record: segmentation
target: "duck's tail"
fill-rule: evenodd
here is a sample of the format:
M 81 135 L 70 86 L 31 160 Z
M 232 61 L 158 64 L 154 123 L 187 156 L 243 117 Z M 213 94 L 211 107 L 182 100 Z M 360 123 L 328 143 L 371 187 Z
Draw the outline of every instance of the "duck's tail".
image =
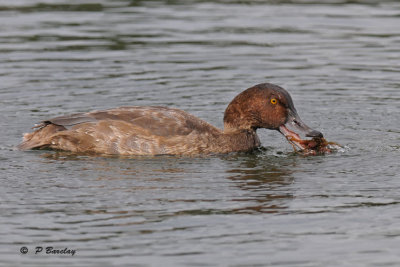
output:
M 53 124 L 42 124 L 33 128 L 40 128 L 33 132 L 24 134 L 22 143 L 17 146 L 18 149 L 23 150 L 36 149 L 45 148 L 51 146 L 51 137 L 56 133 L 66 129 L 62 126 L 61 126 Z

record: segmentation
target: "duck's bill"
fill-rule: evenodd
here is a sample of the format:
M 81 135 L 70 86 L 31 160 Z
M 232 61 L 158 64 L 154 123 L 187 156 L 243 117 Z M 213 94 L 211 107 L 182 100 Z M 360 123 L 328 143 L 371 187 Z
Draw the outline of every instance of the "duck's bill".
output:
M 306 137 L 317 138 L 322 138 L 323 134 L 317 130 L 313 130 L 304 123 L 302 121 L 297 114 L 293 112 L 293 113 L 289 115 L 289 118 L 287 122 L 279 127 L 279 132 L 281 132 L 293 146 L 299 148 L 297 149 L 303 150 L 308 147 L 308 140 L 305 140 Z M 303 137 L 301 137 L 304 136 L 304 140 Z

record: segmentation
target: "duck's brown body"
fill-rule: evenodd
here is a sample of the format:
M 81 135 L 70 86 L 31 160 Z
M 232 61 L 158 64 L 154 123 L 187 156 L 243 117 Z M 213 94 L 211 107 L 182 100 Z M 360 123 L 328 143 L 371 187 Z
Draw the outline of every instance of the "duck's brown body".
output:
M 323 136 L 320 132 L 312 130 L 303 123 L 298 116 L 292 102 L 290 95 L 281 87 L 266 83 L 254 86 L 244 91 L 234 98 L 225 111 L 224 118 L 224 130 L 219 129 L 200 119 L 181 110 L 164 107 L 151 106 L 147 107 L 123 107 L 107 110 L 76 114 L 53 118 L 42 122 L 34 132 L 25 134 L 22 142 L 18 147 L 23 150 L 30 149 L 51 149 L 85 153 L 117 154 L 126 155 L 157 155 L 162 154 L 189 155 L 246 151 L 253 150 L 261 145 L 255 130 L 262 128 L 278 130 L 287 137 L 293 136 L 298 137 L 295 132 L 290 131 L 286 126 L 292 124 L 297 129 L 306 132 L 308 136 Z M 301 148 L 301 144 L 291 142 Z
M 261 145 L 255 131 L 247 130 L 241 130 L 225 133 L 221 130 L 198 118 L 181 110 L 164 107 L 137 107 L 122 107 L 108 110 L 77 114 L 51 119 L 43 122 L 36 131 L 24 135 L 24 142 L 18 146 L 22 149 L 53 149 L 77 152 L 128 155 L 146 155 L 169 154 L 185 155 L 219 153 L 226 153 L 236 151 L 248 151 Z

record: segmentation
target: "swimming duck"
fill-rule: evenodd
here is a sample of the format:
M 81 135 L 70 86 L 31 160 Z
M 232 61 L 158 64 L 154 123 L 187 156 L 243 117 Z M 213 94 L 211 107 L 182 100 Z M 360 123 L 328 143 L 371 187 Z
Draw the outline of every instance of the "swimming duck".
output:
M 182 110 L 158 106 L 133 106 L 81 113 L 52 118 L 41 122 L 32 133 L 24 134 L 23 141 L 18 147 L 23 150 L 32 149 L 52 149 L 76 152 L 129 155 L 157 155 L 161 154 L 188 155 L 250 151 L 262 145 L 256 132 L 258 128 L 277 130 L 284 135 L 293 146 L 303 150 L 305 146 L 296 140 L 300 139 L 299 134 L 303 134 L 307 137 L 322 137 L 322 133 L 312 129 L 302 122 L 293 104 L 292 98 L 286 90 L 276 85 L 268 83 L 262 83 L 249 88 L 242 92 L 233 99 L 226 109 L 224 115 L 224 129 L 222 130 Z

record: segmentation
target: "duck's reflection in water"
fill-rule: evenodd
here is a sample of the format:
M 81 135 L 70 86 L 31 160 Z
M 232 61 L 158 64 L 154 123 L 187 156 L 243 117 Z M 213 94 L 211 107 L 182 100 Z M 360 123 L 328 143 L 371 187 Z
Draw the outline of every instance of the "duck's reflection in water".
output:
M 80 191 L 86 194 L 94 194 L 89 198 L 100 200 L 101 206 L 86 206 L 86 214 L 90 209 L 92 214 L 98 213 L 97 209 L 101 208 L 102 213 L 117 214 L 124 213 L 128 217 L 142 216 L 148 219 L 164 220 L 165 218 L 186 215 L 229 214 L 284 213 L 293 198 L 292 184 L 294 180 L 292 174 L 296 161 L 296 157 L 268 155 L 262 152 L 255 153 L 235 154 L 226 156 L 205 158 L 171 157 L 172 156 L 130 158 L 87 156 L 77 155 L 66 152 L 51 152 L 40 155 L 46 160 L 53 163 L 61 163 L 65 169 L 70 167 L 74 169 L 73 175 L 79 174 Z M 60 184 L 67 185 L 68 181 L 61 179 Z
M 236 213 L 279 213 L 284 212 L 294 196 L 291 186 L 295 180 L 292 175 L 293 171 L 293 167 L 296 163 L 295 158 L 268 156 L 260 154 L 253 154 L 246 157 L 242 157 L 236 162 L 240 163 L 235 167 L 226 172 L 231 174 L 228 178 L 239 188 L 245 193 L 241 197 L 231 199 L 232 201 L 243 202 L 242 207 L 232 210 Z

